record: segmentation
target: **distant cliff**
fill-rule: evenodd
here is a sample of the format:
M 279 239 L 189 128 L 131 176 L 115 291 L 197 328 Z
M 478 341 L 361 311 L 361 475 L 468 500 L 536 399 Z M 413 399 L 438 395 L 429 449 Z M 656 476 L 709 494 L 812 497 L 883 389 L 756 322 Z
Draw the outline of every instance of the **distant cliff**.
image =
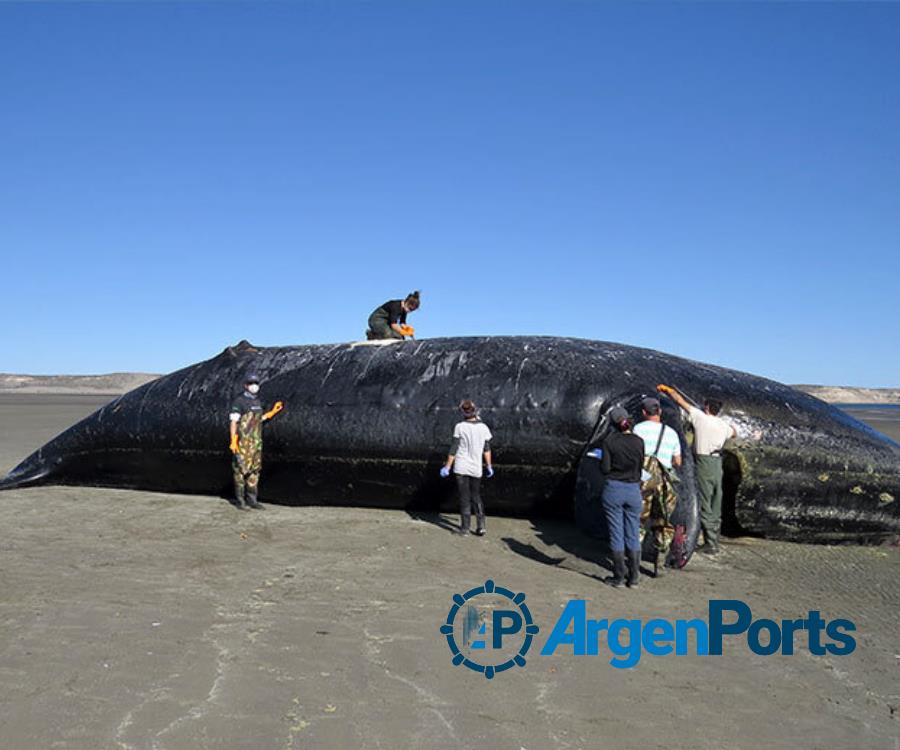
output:
M 143 373 L 115 373 L 99 375 L 76 375 L 42 376 L 5 374 L 0 373 L 0 393 L 57 394 L 100 395 L 116 395 L 124 393 L 159 377 L 159 375 Z
M 792 386 L 795 388 L 830 403 L 857 404 L 900 404 L 900 388 L 859 388 L 848 386 L 838 386 L 808 385 L 804 384 Z

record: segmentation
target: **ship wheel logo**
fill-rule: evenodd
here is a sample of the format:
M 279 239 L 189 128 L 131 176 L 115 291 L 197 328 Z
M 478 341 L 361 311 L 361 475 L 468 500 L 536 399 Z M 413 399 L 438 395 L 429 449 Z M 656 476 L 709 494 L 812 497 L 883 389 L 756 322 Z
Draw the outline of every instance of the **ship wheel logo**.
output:
M 448 646 L 453 656 L 452 663 L 456 666 L 462 665 L 491 679 L 497 674 L 517 666 L 522 667 L 527 663 L 525 657 L 539 631 L 525 602 L 525 595 L 496 585 L 490 578 L 482 585 L 463 593 L 454 594 L 446 621 L 439 630 L 446 637 Z

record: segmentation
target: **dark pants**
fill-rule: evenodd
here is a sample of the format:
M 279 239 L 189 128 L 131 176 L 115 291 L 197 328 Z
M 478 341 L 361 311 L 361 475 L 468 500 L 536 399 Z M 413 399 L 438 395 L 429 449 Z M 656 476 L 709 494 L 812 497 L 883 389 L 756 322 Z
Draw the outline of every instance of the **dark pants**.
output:
M 368 324 L 367 339 L 371 340 L 386 339 L 403 339 L 403 336 L 391 328 L 389 318 L 386 312 L 379 308 L 368 318 Z
M 695 456 L 697 484 L 700 503 L 700 517 L 701 525 L 706 541 L 714 545 L 718 545 L 721 522 L 723 489 L 722 490 L 723 470 L 722 460 L 720 456 Z
M 611 552 L 621 552 L 640 549 L 639 531 L 642 500 L 639 483 L 608 480 L 605 485 L 602 498 L 602 505 L 608 528 Z
M 461 523 L 461 529 L 469 530 L 472 508 L 474 507 L 478 529 L 483 529 L 485 520 L 483 503 L 480 493 L 481 478 L 464 475 L 455 474 L 459 494 Z

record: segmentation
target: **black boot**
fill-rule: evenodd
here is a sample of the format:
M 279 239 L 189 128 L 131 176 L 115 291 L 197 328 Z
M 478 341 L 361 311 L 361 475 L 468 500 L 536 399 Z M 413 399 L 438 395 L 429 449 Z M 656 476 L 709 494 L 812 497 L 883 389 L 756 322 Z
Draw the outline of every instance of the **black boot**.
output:
M 239 490 L 236 489 L 235 494 L 235 503 L 236 508 L 243 510 L 247 510 L 248 509 L 244 499 L 244 493 L 243 489 Z
M 664 575 L 666 567 L 666 559 L 667 555 L 657 550 L 656 555 L 656 559 L 654 565 L 654 578 L 659 578 Z
M 257 497 L 257 491 L 248 491 L 247 496 L 247 505 L 251 508 L 257 510 L 264 510 L 264 507 L 258 502 Z
M 458 533 L 463 536 L 466 536 L 470 534 L 470 525 L 471 515 L 461 515 L 461 520 L 460 527 Z
M 604 579 L 605 584 L 615 587 L 622 587 L 625 582 L 626 567 L 625 560 L 625 552 L 612 552 L 611 555 L 613 562 L 613 575 Z
M 628 568 L 627 587 L 637 587 L 639 584 L 640 571 L 641 553 L 640 549 L 627 550 Z
M 484 515 L 476 515 L 476 526 L 475 535 L 480 536 L 484 536 L 486 532 L 485 527 L 485 519 Z

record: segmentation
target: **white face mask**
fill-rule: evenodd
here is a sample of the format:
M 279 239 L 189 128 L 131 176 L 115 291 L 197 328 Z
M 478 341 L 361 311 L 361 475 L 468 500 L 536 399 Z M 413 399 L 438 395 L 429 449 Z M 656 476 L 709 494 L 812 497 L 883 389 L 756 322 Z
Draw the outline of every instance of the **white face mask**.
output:
M 247 389 L 250 393 L 254 395 L 258 393 L 260 388 L 259 384 L 252 383 L 254 384 L 248 384 Z

